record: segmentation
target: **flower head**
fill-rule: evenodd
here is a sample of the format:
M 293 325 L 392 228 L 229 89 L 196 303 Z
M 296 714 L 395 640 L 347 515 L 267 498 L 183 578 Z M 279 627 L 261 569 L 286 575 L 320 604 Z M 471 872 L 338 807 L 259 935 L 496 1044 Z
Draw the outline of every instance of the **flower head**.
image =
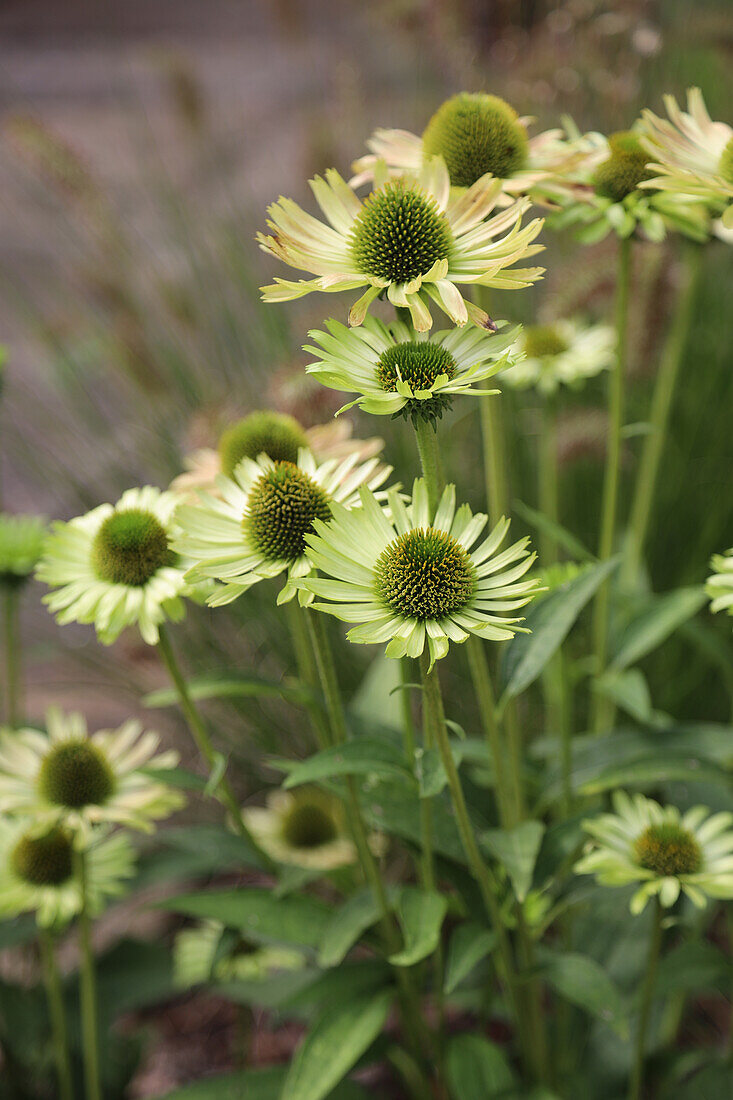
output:
M 140 722 L 130 720 L 116 730 L 102 730 L 90 735 L 84 718 L 79 714 L 64 715 L 53 707 L 47 714 L 47 732 L 30 729 L 4 732 L 0 737 L 0 813 L 30 815 L 34 820 L 81 829 L 104 822 L 116 823 L 146 831 L 152 830 L 152 821 L 167 816 L 183 804 L 182 796 L 148 773 L 175 766 L 179 756 L 174 752 L 156 753 L 160 737 L 152 731 L 143 732 Z
M 176 987 L 185 989 L 195 985 L 215 981 L 221 982 L 263 980 L 276 971 L 301 969 L 305 964 L 303 953 L 285 947 L 256 943 L 214 921 L 207 921 L 181 931 L 176 935 L 173 948 L 173 974 Z
M 724 122 L 711 120 L 700 89 L 692 87 L 687 93 L 687 111 L 682 110 L 673 96 L 667 95 L 664 100 L 669 120 L 661 119 L 648 109 L 642 112 L 643 123 L 640 138 L 650 158 L 649 178 L 642 186 L 689 196 L 710 205 L 715 213 L 723 213 L 723 219 L 728 228 L 733 227 L 733 127 Z
M 348 631 L 349 640 L 360 643 L 387 643 L 386 654 L 390 657 L 419 657 L 427 644 L 432 662 L 446 655 L 450 642 L 464 642 L 470 634 L 497 641 L 511 638 L 521 627 L 512 612 L 527 604 L 538 591 L 538 581 L 522 579 L 535 558 L 527 549 L 527 537 L 498 553 L 509 528 L 509 521 L 503 518 L 484 541 L 471 550 L 487 522 L 487 515 L 473 514 L 467 504 L 456 509 L 455 486 L 447 486 L 433 515 L 429 506 L 425 484 L 420 478 L 414 482 L 412 501 L 406 506 L 394 490 L 388 494 L 389 516 L 369 492 L 362 490 L 362 508 L 350 512 L 336 506 L 331 523 L 315 522 L 316 534 L 307 537 L 309 558 L 326 577 L 307 578 L 302 585 L 322 600 L 313 606 L 345 621 L 361 624 Z
M 74 622 L 93 624 L 102 644 L 111 644 L 127 626 L 136 625 L 147 644 L 157 644 L 159 626 L 166 619 L 179 620 L 184 614 L 182 596 L 188 594 L 184 571 L 171 549 L 171 542 L 175 529 L 173 515 L 181 499 L 175 494 L 148 487 L 126 491 L 116 505 L 105 504 L 66 523 L 55 523 L 37 571 L 38 578 L 56 590 L 43 599 L 60 624 Z
M 583 142 L 568 141 L 561 130 L 551 130 L 531 138 L 527 134 L 527 123 L 533 120 L 520 118 L 512 107 L 499 97 L 488 94 L 459 93 L 443 103 L 429 121 L 421 138 L 405 130 L 379 129 L 368 142 L 370 153 L 355 162 L 352 186 L 358 186 L 378 173 L 383 163 L 390 172 L 418 174 L 431 157 L 440 156 L 445 162 L 453 188 L 468 188 L 488 174 L 501 180 L 502 198 L 498 201 L 509 201 L 518 194 L 526 194 L 539 185 L 560 183 L 565 175 L 588 155 Z
M 584 827 L 592 836 L 590 851 L 577 862 L 574 869 L 579 874 L 595 874 L 601 884 L 615 886 L 641 883 L 631 902 L 632 913 L 640 913 L 650 898 L 656 895 L 663 906 L 671 907 L 682 890 L 698 908 L 706 904 L 706 896 L 733 899 L 733 813 L 718 813 L 711 816 L 705 807 L 695 807 L 682 814 L 673 806 L 664 807 L 640 794 L 631 797 L 623 792 L 616 792 L 613 798 L 614 812 L 584 822 Z
M 25 582 L 33 572 L 42 553 L 46 530 L 45 520 L 40 517 L 0 513 L 0 587 L 16 587 Z
M 268 795 L 266 808 L 246 807 L 242 815 L 253 836 L 262 849 L 275 861 L 311 869 L 327 871 L 354 863 L 357 857 L 355 846 L 349 835 L 341 801 L 334 796 L 317 788 L 304 787 L 289 791 L 275 791 Z M 381 838 L 375 836 L 370 839 L 370 844 L 376 851 L 381 846 Z
M 460 196 L 451 196 L 449 176 L 441 157 L 428 160 L 418 174 L 390 179 L 385 172 L 377 172 L 374 189 L 363 202 L 333 169 L 310 182 L 316 198 L 330 225 L 323 224 L 284 197 L 269 208 L 272 235 L 259 234 L 260 248 L 297 269 L 311 272 L 316 278 L 296 282 L 279 280 L 263 289 L 264 301 L 286 301 L 317 290 L 330 292 L 368 288 L 350 310 L 349 324 L 361 325 L 372 301 L 384 293 L 393 305 L 409 309 L 415 329 L 425 331 L 432 327 L 429 300 L 435 302 L 458 326 L 470 320 L 491 331 L 493 324 L 487 314 L 462 296 L 458 286 L 475 284 L 511 289 L 527 286 L 540 278 L 542 268 L 515 269 L 512 265 L 539 252 L 542 246 L 532 244 L 543 224 L 536 219 L 521 229 L 521 219 L 530 204 L 524 198 L 489 218 L 501 194 L 501 182 L 484 175 Z
M 338 390 L 356 392 L 361 395 L 344 408 L 355 404 L 370 413 L 410 416 L 415 421 L 422 419 L 436 421 L 451 404 L 455 394 L 485 395 L 498 392 L 472 387 L 499 371 L 510 360 L 508 352 L 519 330 L 515 327 L 490 336 L 475 327 L 430 333 L 418 333 L 401 321 L 386 324 L 374 318 L 367 318 L 360 328 L 351 330 L 333 319 L 326 322 L 326 331 L 313 330 L 309 334 L 316 344 L 303 348 L 319 358 L 305 369 L 326 385 Z
M 382 466 L 375 457 L 360 464 L 356 453 L 339 463 L 335 459 L 318 465 L 310 451 L 300 450 L 297 464 L 274 461 L 261 454 L 256 462 L 245 458 L 237 468 L 232 479 L 217 478 L 219 499 L 204 493 L 198 505 L 183 504 L 177 516 L 183 533 L 175 546 L 196 563 L 187 576 L 193 580 L 213 578 L 223 583 L 208 599 L 210 606 L 218 606 L 232 601 L 260 580 L 287 572 L 286 584 L 278 596 L 278 603 L 286 602 L 296 594 L 296 582 L 312 570 L 306 554 L 306 537 L 316 519 L 328 520 L 336 501 L 348 508 L 358 503 L 358 487 L 364 484 L 376 489 L 390 475 L 391 467 Z M 301 600 L 308 602 L 308 593 L 301 591 Z
M 84 839 L 64 825 L 0 818 L 0 917 L 7 919 L 24 912 L 35 912 L 39 924 L 44 926 L 65 924 L 81 910 L 80 884 L 74 872 L 74 851 L 80 848 L 85 852 L 88 902 L 92 915 L 99 915 L 107 899 L 122 894 L 126 881 L 134 874 L 135 854 L 125 834 L 99 835 Z
M 706 584 L 706 592 L 711 600 L 711 610 L 714 614 L 724 609 L 729 615 L 733 615 L 733 547 L 722 554 L 713 555 L 710 564 L 713 571 Z
M 615 358 L 615 333 L 612 327 L 603 325 L 584 325 L 576 320 L 561 320 L 547 324 L 524 328 L 517 339 L 516 348 L 525 357 L 501 371 L 501 381 L 513 388 L 522 389 L 533 387 L 546 396 L 555 393 L 561 385 L 577 388 L 587 379 L 612 366 Z

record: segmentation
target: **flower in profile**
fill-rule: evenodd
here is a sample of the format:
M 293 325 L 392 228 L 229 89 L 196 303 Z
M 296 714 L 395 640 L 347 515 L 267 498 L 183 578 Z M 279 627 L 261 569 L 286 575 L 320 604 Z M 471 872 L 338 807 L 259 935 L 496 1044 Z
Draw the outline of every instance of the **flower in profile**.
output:
M 274 462 L 263 454 L 255 461 L 243 459 L 231 479 L 220 476 L 217 480 L 218 497 L 203 493 L 198 504 L 182 504 L 177 516 L 182 532 L 175 545 L 178 550 L 195 563 L 186 576 L 193 581 L 213 579 L 223 582 L 207 600 L 212 607 L 231 602 L 257 582 L 287 572 L 286 582 L 278 597 L 278 604 L 292 599 L 297 590 L 297 581 L 310 573 L 312 567 L 306 555 L 305 539 L 316 519 L 328 520 L 335 502 L 347 508 L 359 503 L 358 488 L 364 484 L 376 490 L 391 473 L 391 468 L 380 464 L 376 457 L 360 464 L 355 453 L 342 462 L 331 460 L 319 465 L 310 451 L 300 449 L 298 463 Z M 302 590 L 299 595 L 302 602 L 309 602 L 309 594 Z
M 362 461 L 374 456 L 383 450 L 383 440 L 375 438 L 360 440 L 351 438 L 352 426 L 347 420 L 319 425 L 305 430 L 293 416 L 263 409 L 231 424 L 221 435 L 216 449 L 203 448 L 195 452 L 187 461 L 188 469 L 171 483 L 171 490 L 187 493 L 201 488 L 217 496 L 216 479 L 219 473 L 231 478 L 235 469 L 245 457 L 254 460 L 262 453 L 274 461 L 289 461 L 296 464 L 300 447 L 309 448 L 318 460 L 324 461 L 330 458 L 344 459 L 356 452 Z
M 154 777 L 155 772 L 174 767 L 179 759 L 176 752 L 168 751 L 156 754 L 160 740 L 157 732 L 143 731 L 140 722 L 130 720 L 115 730 L 102 730 L 90 735 L 83 715 L 72 713 L 65 715 L 52 707 L 47 713 L 47 732 L 31 729 L 7 731 L 0 736 L 0 813 L 31 816 L 34 821 L 82 830 L 104 822 L 119 824 L 144 831 L 152 831 L 152 822 L 168 815 L 183 805 L 182 795 Z
M 351 329 L 332 319 L 325 323 L 327 331 L 313 330 L 308 334 L 316 343 L 303 348 L 319 358 L 305 368 L 327 386 L 338 390 L 356 392 L 361 395 L 343 408 L 359 405 L 365 412 L 435 421 L 451 404 L 455 394 L 487 395 L 500 391 L 472 388 L 504 367 L 510 359 L 508 352 L 519 330 L 515 327 L 490 335 L 475 327 L 430 333 L 418 333 L 400 320 L 387 324 L 375 318 L 367 318 L 361 328 Z
M 657 896 L 663 907 L 672 907 L 682 891 L 698 907 L 704 907 L 707 897 L 733 899 L 733 814 L 723 812 L 710 815 L 706 807 L 697 806 L 682 814 L 673 806 L 664 807 L 640 794 L 631 797 L 622 791 L 613 795 L 614 813 L 606 813 L 584 822 L 584 828 L 592 835 L 590 849 L 575 865 L 574 870 L 580 874 L 594 874 L 603 885 L 618 886 L 641 883 L 631 900 L 631 911 L 636 914 L 643 910 L 650 898 Z
M 82 849 L 85 857 L 87 897 L 91 915 L 98 915 L 103 909 L 107 900 L 124 892 L 125 882 L 133 876 L 135 868 L 135 855 L 128 839 L 123 833 L 108 835 L 103 833 L 84 839 L 63 824 L 52 824 L 0 818 L 0 917 L 8 919 L 25 912 L 34 912 L 40 926 L 64 925 L 80 911 L 82 902 L 79 881 L 75 875 L 74 860 L 75 849 Z
M 733 127 L 724 122 L 711 120 L 700 89 L 693 86 L 687 93 L 687 111 L 682 110 L 672 95 L 663 96 L 669 120 L 659 118 L 648 108 L 642 112 L 641 140 L 650 157 L 649 178 L 641 186 L 690 196 L 711 205 L 717 215 L 722 212 L 726 228 L 733 228 Z
M 575 318 L 524 328 L 517 339 L 516 348 L 524 357 L 500 372 L 501 382 L 518 389 L 534 388 L 543 395 L 552 395 L 563 385 L 579 389 L 584 381 L 611 367 L 615 360 L 616 335 L 613 327 L 599 324 L 586 326 Z
M 441 156 L 447 167 L 452 187 L 467 188 L 487 174 L 499 178 L 505 197 L 528 193 L 537 185 L 564 175 L 588 155 L 581 143 L 567 141 L 562 130 L 551 130 L 530 138 L 526 130 L 530 119 L 520 118 L 512 107 L 499 97 L 483 93 L 473 94 L 463 92 L 445 101 L 432 117 L 421 137 L 404 130 L 381 129 L 376 131 L 367 143 L 371 153 L 354 162 L 355 175 L 350 182 L 355 187 L 372 178 L 383 162 L 391 172 L 417 174 L 432 156 Z
M 335 796 L 316 788 L 305 787 L 287 791 L 275 791 L 268 795 L 265 808 L 248 807 L 243 810 L 242 816 L 256 842 L 274 861 L 315 870 L 329 871 L 354 863 L 357 858 L 356 848 L 348 833 L 342 803 Z M 382 845 L 382 838 L 375 834 L 370 839 L 370 845 L 377 853 Z
M 461 295 L 459 285 L 479 285 L 518 290 L 538 280 L 543 268 L 513 268 L 514 264 L 537 253 L 543 246 L 533 244 L 543 225 L 537 218 L 521 228 L 521 220 L 530 203 L 524 198 L 489 218 L 501 195 L 501 182 L 484 175 L 461 195 L 451 195 L 449 175 L 443 160 L 438 156 L 427 161 L 418 174 L 391 179 L 385 171 L 376 173 L 375 188 L 363 202 L 334 169 L 310 182 L 314 195 L 330 225 L 322 223 L 285 197 L 269 207 L 271 235 L 259 234 L 260 248 L 297 269 L 312 273 L 316 278 L 297 281 L 279 280 L 263 289 L 264 301 L 288 301 L 314 291 L 334 292 L 367 287 L 349 312 L 349 325 L 360 326 L 373 300 L 385 294 L 394 306 L 409 309 L 416 330 L 427 331 L 433 323 L 428 303 L 435 302 L 458 326 L 470 321 L 492 331 L 493 323 L 486 313 Z
M 173 976 L 176 987 L 186 989 L 196 985 L 213 981 L 221 982 L 263 980 L 278 971 L 300 969 L 306 964 L 302 952 L 279 946 L 256 943 L 215 921 L 207 921 L 182 930 L 176 935 L 173 947 Z
M 715 554 L 711 559 L 710 566 L 713 572 L 706 582 L 706 592 L 711 601 L 710 607 L 712 612 L 716 613 L 722 610 L 726 611 L 729 615 L 733 615 L 733 547 L 722 554 Z
M 44 519 L 35 516 L 0 513 L 0 587 L 19 587 L 31 576 L 42 554 L 46 530 L 46 523 Z
M 487 515 L 473 514 L 467 504 L 456 509 L 455 486 L 447 486 L 434 515 L 429 506 L 425 482 L 421 478 L 414 482 L 412 501 L 406 505 L 395 491 L 388 492 L 389 515 L 370 493 L 362 489 L 362 508 L 349 511 L 335 506 L 331 523 L 315 522 L 315 534 L 307 537 L 309 558 L 325 576 L 309 578 L 301 584 L 322 601 L 313 606 L 342 620 L 359 624 L 348 632 L 347 638 L 356 643 L 387 643 L 386 654 L 390 657 L 419 657 L 427 644 L 432 662 L 447 655 L 450 642 L 464 642 L 470 634 L 496 641 L 510 639 L 521 627 L 513 612 L 527 604 L 539 592 L 539 581 L 523 578 L 533 562 L 526 537 L 498 553 L 510 526 L 503 518 L 483 542 L 471 550 L 487 522 Z

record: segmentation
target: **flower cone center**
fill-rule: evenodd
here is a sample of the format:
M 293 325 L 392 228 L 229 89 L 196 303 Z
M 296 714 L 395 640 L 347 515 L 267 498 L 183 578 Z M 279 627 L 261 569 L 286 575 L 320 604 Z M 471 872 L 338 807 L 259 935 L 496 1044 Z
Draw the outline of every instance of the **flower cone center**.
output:
M 398 284 L 406 283 L 428 272 L 436 261 L 446 258 L 450 250 L 451 234 L 448 223 L 432 198 L 401 180 L 386 183 L 367 198 L 354 225 L 351 246 L 354 263 L 360 272 Z
M 472 596 L 476 588 L 475 572 L 467 554 L 457 541 L 444 532 L 431 528 L 410 531 L 398 537 L 381 554 L 376 565 L 376 594 L 393 610 L 404 617 L 422 620 L 439 619 L 463 608 Z
M 243 528 L 257 550 L 269 559 L 293 561 L 304 553 L 305 535 L 313 531 L 313 522 L 316 518 L 326 521 L 332 518 L 328 495 L 310 476 L 291 463 L 279 462 L 256 482 L 251 491 L 247 512 L 243 520 Z
M 335 821 L 324 807 L 306 802 L 295 805 L 288 813 L 283 824 L 283 837 L 289 846 L 296 849 L 311 849 L 320 847 L 337 839 L 338 829 Z
M 57 744 L 44 759 L 39 774 L 39 788 L 42 795 L 51 803 L 71 809 L 79 809 L 88 805 L 100 805 L 105 803 L 115 788 L 115 780 L 110 766 L 100 751 L 92 744 L 80 741 Z
M 169 563 L 171 559 L 167 533 L 157 517 L 143 509 L 128 509 L 113 513 L 101 525 L 92 544 L 92 564 L 99 578 L 110 583 L 138 587 L 142 586 L 163 566 Z
M 503 100 L 493 95 L 461 93 L 446 101 L 432 117 L 423 135 L 423 148 L 425 157 L 440 155 L 445 161 L 453 186 L 469 187 L 484 174 L 490 173 L 499 178 L 506 178 L 524 167 L 527 159 L 528 143 L 526 131 L 514 110 Z
M 60 828 L 53 828 L 43 836 L 37 837 L 23 836 L 16 845 L 11 854 L 11 864 L 15 874 L 25 882 L 34 886 L 58 886 L 69 880 L 73 874 L 72 847 L 69 835 Z
M 243 458 L 256 459 L 262 452 L 274 461 L 297 462 L 299 448 L 308 446 L 304 430 L 294 417 L 274 412 L 262 411 L 253 413 L 230 427 L 221 435 L 218 446 L 222 471 L 227 477 L 231 477 Z
M 672 823 L 650 825 L 636 841 L 634 847 L 636 858 L 641 866 L 661 876 L 671 876 L 696 873 L 700 868 L 703 859 L 700 848 L 692 833 Z

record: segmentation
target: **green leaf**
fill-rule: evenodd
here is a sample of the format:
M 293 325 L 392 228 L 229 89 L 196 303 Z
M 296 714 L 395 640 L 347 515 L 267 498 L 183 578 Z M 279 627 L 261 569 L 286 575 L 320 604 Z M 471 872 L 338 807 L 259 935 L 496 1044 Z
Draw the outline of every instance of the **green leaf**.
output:
M 620 562 L 617 557 L 589 568 L 531 605 L 523 625 L 532 633 L 515 635 L 504 651 L 501 666 L 501 681 L 504 687 L 503 701 L 517 696 L 537 678 L 561 645 L 583 609 Z
M 333 967 L 340 964 L 365 931 L 380 918 L 380 908 L 370 888 L 355 894 L 343 905 L 334 912 L 324 929 L 321 941 L 318 959 L 319 965 L 326 967 Z
M 642 724 L 650 723 L 653 719 L 653 712 L 650 693 L 646 679 L 639 669 L 629 669 L 617 672 L 612 669 L 595 681 L 594 689 L 612 701 L 623 711 Z
M 269 888 L 241 888 L 193 893 L 166 900 L 161 907 L 200 918 L 219 921 L 228 927 L 241 929 L 248 936 L 262 942 L 272 942 L 314 947 L 320 944 L 324 929 L 330 917 L 329 907 L 313 898 L 297 895 L 277 898 Z
M 402 730 L 402 704 L 398 690 L 401 686 L 400 675 L 400 662 L 385 657 L 381 652 L 371 663 L 357 691 L 351 701 L 348 712 L 371 721 L 376 715 L 382 725 Z
M 596 960 L 588 956 L 572 952 L 561 953 L 542 948 L 538 951 L 541 976 L 560 996 L 610 1025 L 624 1039 L 628 1034 L 628 1019 L 625 1005 L 617 986 Z
M 140 769 L 142 773 L 157 781 L 182 790 L 188 791 L 203 792 L 206 785 L 206 780 L 184 768 L 176 767 L 171 769 L 145 768 Z
M 382 991 L 374 995 L 338 1004 L 323 1014 L 298 1048 L 282 1089 L 281 1100 L 323 1100 L 350 1070 L 378 1036 L 383 1028 L 393 997 L 391 991 Z
M 226 771 L 228 760 L 223 754 L 217 751 L 213 757 L 213 766 L 203 792 L 206 797 L 213 797 L 217 791 Z
M 555 542 L 567 550 L 571 557 L 579 561 L 596 562 L 596 558 L 571 532 L 542 513 L 517 500 L 513 504 L 513 511 L 530 526 L 542 533 L 549 536 Z
M 252 867 L 266 871 L 267 866 L 261 855 L 246 838 L 237 835 L 222 827 L 214 825 L 197 825 L 169 828 L 160 831 L 157 836 L 161 844 L 189 853 L 201 860 L 203 869 L 213 871 L 234 867 Z
M 402 950 L 390 956 L 390 963 L 399 966 L 411 966 L 432 954 L 437 946 L 443 921 L 447 910 L 447 899 L 440 894 L 407 886 L 402 889 L 397 909 L 397 916 L 402 930 L 404 946 Z
M 458 925 L 451 938 L 447 954 L 444 985 L 445 994 L 451 994 L 479 963 L 493 951 L 497 938 L 495 932 L 470 922 Z
M 524 901 L 531 885 L 535 865 L 545 830 L 545 825 L 537 821 L 525 821 L 510 830 L 493 829 L 485 831 L 481 837 L 483 843 L 503 864 L 510 877 L 516 898 L 520 903 Z
M 420 798 L 431 798 L 437 796 L 447 786 L 447 776 L 438 750 L 417 748 L 416 753 L 416 775 L 418 782 Z M 451 749 L 456 767 L 460 767 L 464 754 L 464 748 L 463 743 L 451 742 Z
M 38 933 L 38 927 L 35 917 L 29 914 L 17 917 L 13 919 L 0 922 L 0 950 L 21 945 L 35 939 Z
M 305 761 L 294 765 L 284 783 L 286 789 L 325 779 L 349 775 L 374 775 L 384 778 L 402 777 L 413 780 L 407 767 L 402 749 L 389 741 L 363 737 L 329 748 L 317 753 Z
M 313 691 L 306 686 L 295 681 L 273 681 L 247 675 L 229 673 L 220 677 L 212 676 L 189 680 L 186 685 L 193 699 L 199 701 L 214 699 L 233 699 L 247 697 L 280 698 L 299 705 L 312 705 L 318 701 Z M 159 708 L 178 705 L 179 699 L 177 691 L 172 688 L 163 688 L 147 694 L 142 701 L 144 706 L 151 708 Z
M 660 961 L 655 987 L 656 996 L 663 998 L 682 992 L 689 994 L 699 994 L 709 992 L 726 993 L 733 975 L 733 965 L 728 957 L 711 943 L 695 941 L 690 941 L 679 945 Z
M 655 649 L 675 631 L 698 612 L 706 600 L 704 589 L 698 586 L 676 590 L 654 598 L 653 602 L 645 608 L 625 627 L 615 648 L 610 667 L 614 670 L 622 670 L 634 664 Z
M 280 1100 L 287 1071 L 285 1065 L 246 1070 L 224 1075 L 210 1076 L 198 1082 L 184 1086 L 166 1095 L 162 1100 Z M 367 1100 L 367 1095 L 361 1087 L 352 1082 L 344 1082 L 330 1093 L 329 1100 Z
M 453 1100 L 489 1100 L 506 1092 L 515 1082 L 515 1077 L 501 1049 L 481 1035 L 466 1033 L 450 1037 L 447 1045 L 446 1060 L 446 1070 L 449 1086 Z

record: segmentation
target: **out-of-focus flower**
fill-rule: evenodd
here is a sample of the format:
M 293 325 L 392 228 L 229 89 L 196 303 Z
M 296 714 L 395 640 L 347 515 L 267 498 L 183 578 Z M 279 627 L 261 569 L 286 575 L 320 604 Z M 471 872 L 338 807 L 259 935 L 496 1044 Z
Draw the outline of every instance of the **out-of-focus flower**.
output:
M 105 504 L 68 522 L 54 524 L 37 571 L 37 578 L 56 590 L 45 596 L 44 601 L 61 625 L 73 622 L 93 624 L 100 642 L 110 645 L 127 626 L 137 626 L 144 641 L 151 645 L 158 643 L 158 627 L 167 619 L 180 620 L 184 614 L 183 596 L 190 594 L 184 579 L 185 566 L 181 566 L 170 546 L 175 530 L 174 513 L 181 500 L 176 494 L 148 486 L 126 491 L 116 505 Z
M 306 554 L 305 536 L 312 530 L 314 519 L 328 520 L 336 502 L 347 509 L 359 504 L 358 488 L 363 484 L 375 490 L 388 478 L 392 468 L 380 464 L 376 457 L 360 464 L 356 453 L 340 463 L 335 459 L 318 464 L 310 451 L 301 448 L 297 463 L 274 462 L 263 454 L 255 461 L 244 459 L 235 470 L 232 479 L 219 476 L 216 482 L 219 498 L 203 493 L 198 504 L 183 503 L 177 517 L 182 532 L 175 545 L 178 550 L 195 563 L 186 576 L 193 581 L 212 579 L 222 582 L 207 601 L 213 607 L 231 602 L 260 580 L 287 572 L 286 582 L 278 597 L 278 604 L 292 599 L 297 590 L 297 581 L 311 573 L 312 566 Z M 309 602 L 311 597 L 302 589 L 299 594 L 301 602 Z
M 316 788 L 303 787 L 290 791 L 276 791 L 267 796 L 266 808 L 248 807 L 243 810 L 243 818 L 260 847 L 277 862 L 318 870 L 329 871 L 356 862 L 357 852 L 348 832 L 341 802 L 333 796 Z M 381 838 L 375 834 L 370 840 L 370 846 L 377 852 L 381 846 Z
M 733 547 L 722 554 L 713 555 L 709 565 L 713 571 L 706 584 L 706 592 L 711 601 L 711 612 L 716 613 L 722 610 L 726 611 L 729 615 L 733 615 Z
M 155 772 L 171 768 L 177 764 L 178 754 L 172 751 L 157 753 L 160 739 L 157 733 L 143 730 L 139 722 L 130 720 L 116 730 L 102 730 L 90 735 L 83 715 L 72 713 L 65 715 L 54 707 L 47 714 L 47 732 L 31 729 L 5 731 L 0 737 L 0 813 L 25 815 L 51 826 L 64 824 L 76 829 L 85 829 L 104 822 L 118 824 L 145 831 L 152 831 L 152 822 L 167 816 L 184 805 L 182 795 L 153 777 Z
M 338 390 L 356 392 L 361 395 L 343 409 L 358 405 L 368 413 L 411 416 L 413 420 L 436 420 L 451 406 L 453 396 L 460 394 L 487 395 L 499 391 L 473 387 L 502 369 L 510 360 L 509 351 L 519 330 L 515 327 L 490 336 L 475 327 L 424 334 L 399 321 L 388 324 L 368 317 L 359 329 L 349 329 L 333 319 L 326 322 L 326 331 L 314 330 L 308 334 L 316 343 L 303 349 L 320 358 L 305 369 L 326 385 Z
M 186 990 L 192 986 L 213 981 L 241 981 L 264 980 L 276 971 L 301 969 L 306 963 L 302 953 L 288 948 L 254 943 L 226 929 L 219 922 L 205 922 L 193 927 L 184 929 L 176 935 L 173 948 L 173 974 L 175 986 Z
M 528 603 L 539 592 L 539 581 L 523 579 L 535 558 L 527 549 L 529 538 L 523 538 L 502 552 L 497 552 L 509 529 L 509 521 L 503 518 L 479 546 L 470 551 L 487 523 L 487 515 L 472 514 L 468 504 L 456 509 L 455 486 L 447 486 L 434 514 L 430 508 L 425 483 L 421 478 L 414 482 L 412 501 L 406 505 L 395 491 L 388 492 L 388 514 L 368 491 L 362 490 L 362 507 L 349 512 L 336 506 L 331 523 L 315 522 L 315 534 L 307 537 L 309 558 L 322 575 L 300 582 L 322 601 L 313 606 L 342 620 L 359 624 L 347 633 L 351 642 L 385 644 L 387 657 L 419 657 L 427 645 L 432 663 L 447 654 L 450 642 L 464 642 L 471 633 L 493 641 L 511 639 L 520 629 L 521 619 L 510 614 Z
M 705 907 L 706 896 L 733 899 L 733 814 L 723 812 L 710 816 L 706 807 L 696 806 L 682 815 L 676 807 L 664 807 L 640 794 L 631 797 L 623 792 L 616 792 L 613 797 L 614 813 L 603 814 L 584 822 L 584 828 L 592 835 L 591 850 L 576 863 L 574 869 L 578 874 L 594 874 L 603 885 L 623 886 L 638 882 L 642 884 L 631 899 L 631 911 L 636 914 L 643 910 L 650 898 L 657 896 L 663 907 L 673 906 L 682 890 L 698 908 Z
M 722 214 L 723 225 L 728 229 L 733 229 L 733 127 L 724 122 L 711 120 L 700 89 L 692 87 L 687 93 L 687 111 L 682 110 L 673 96 L 665 95 L 664 102 L 670 120 L 661 119 L 648 109 L 642 111 L 643 125 L 639 138 L 650 156 L 649 173 L 651 178 L 640 185 L 691 197 L 710 205 L 716 215 Z
M 417 176 L 389 178 L 386 168 L 375 176 L 375 188 L 363 202 L 334 169 L 310 182 L 317 201 L 330 224 L 320 222 L 285 197 L 269 207 L 271 234 L 257 236 L 262 249 L 293 267 L 313 274 L 315 278 L 297 281 L 281 280 L 263 288 L 264 301 L 287 301 L 314 291 L 333 292 L 367 288 L 350 310 L 349 324 L 361 325 L 373 300 L 384 293 L 394 306 L 408 309 L 418 332 L 430 329 L 433 322 L 428 303 L 435 302 L 458 326 L 470 321 L 490 330 L 494 324 L 485 312 L 462 296 L 459 286 L 481 285 L 513 290 L 533 284 L 541 275 L 543 268 L 514 268 L 515 263 L 533 256 L 543 247 L 532 243 L 541 230 L 542 220 L 535 219 L 522 228 L 521 218 L 531 204 L 523 198 L 490 218 L 502 193 L 500 181 L 484 175 L 462 194 L 452 196 L 448 172 L 442 157 L 428 159 Z
M 46 521 L 41 517 L 0 513 L 0 587 L 16 587 L 23 584 L 34 571 L 42 553 L 46 531 Z
M 526 328 L 519 334 L 516 344 L 517 349 L 524 357 L 502 371 L 500 377 L 501 382 L 518 389 L 533 388 L 545 395 L 553 394 L 563 385 L 579 389 L 585 380 L 611 367 L 615 359 L 616 336 L 613 328 L 605 325 L 583 325 L 580 321 L 568 319 Z
M 107 899 L 123 894 L 126 882 L 135 872 L 135 854 L 125 834 L 97 835 L 86 839 L 74 834 L 67 826 L 0 818 L 0 917 L 8 919 L 25 912 L 34 912 L 40 926 L 64 925 L 80 911 L 82 904 L 80 885 L 74 869 L 74 847 L 83 849 L 85 859 L 87 904 L 93 917 L 101 912 Z

